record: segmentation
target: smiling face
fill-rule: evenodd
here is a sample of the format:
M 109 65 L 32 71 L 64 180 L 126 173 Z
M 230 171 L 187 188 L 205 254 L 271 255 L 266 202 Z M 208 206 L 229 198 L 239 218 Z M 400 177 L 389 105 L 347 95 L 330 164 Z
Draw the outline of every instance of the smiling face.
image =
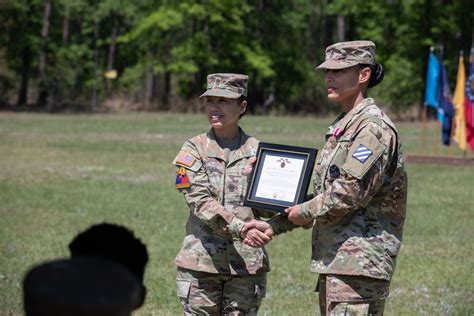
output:
M 216 130 L 226 130 L 231 131 L 236 130 L 238 126 L 239 116 L 244 113 L 247 105 L 247 101 L 239 102 L 239 99 L 234 99 L 222 97 L 206 96 L 204 101 L 206 105 L 207 115 L 208 120 L 212 127 Z
M 326 69 L 325 74 L 325 81 L 326 89 L 329 101 L 340 103 L 344 105 L 357 103 L 357 99 L 363 98 L 362 94 L 365 93 L 371 70 L 368 67 L 362 68 L 358 65 L 341 69 Z

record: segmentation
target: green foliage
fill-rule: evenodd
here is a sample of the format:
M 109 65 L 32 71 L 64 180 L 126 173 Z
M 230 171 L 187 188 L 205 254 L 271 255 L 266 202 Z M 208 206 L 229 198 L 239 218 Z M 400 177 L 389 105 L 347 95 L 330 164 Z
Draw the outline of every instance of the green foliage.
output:
M 326 112 L 327 106 L 323 82 L 313 69 L 324 57 L 324 48 L 337 40 L 341 31 L 345 40 L 366 39 L 374 41 L 377 46 L 377 60 L 386 67 L 386 81 L 373 92 L 381 102 L 395 111 L 401 111 L 421 102 L 429 46 L 444 47 L 443 54 L 453 87 L 459 51 L 469 52 L 471 44 L 474 2 L 469 0 L 437 1 L 413 0 L 331 0 L 295 0 L 253 1 L 235 0 L 183 1 L 163 0 L 125 1 L 103 0 L 64 0 L 52 1 L 52 11 L 49 20 L 49 34 L 46 40 L 41 37 L 45 0 L 11 0 L 0 7 L 1 20 L 0 47 L 5 53 L 8 70 L 0 75 L 17 84 L 26 76 L 32 92 L 37 89 L 39 56 L 41 51 L 46 51 L 47 77 L 41 85 L 46 85 L 53 102 L 82 102 L 89 99 L 93 89 L 97 89 L 103 100 L 116 94 L 133 98 L 137 91 L 146 91 L 151 99 L 142 102 L 167 103 L 171 95 L 177 100 L 188 100 L 200 94 L 205 85 L 206 75 L 213 72 L 238 72 L 250 75 L 249 98 L 257 112 Z M 106 82 L 102 75 L 110 63 L 118 72 L 118 81 Z M 113 47 L 112 34 L 116 30 L 118 34 L 118 44 Z M 338 31 L 338 22 L 343 18 L 345 28 Z M 18 90 L 18 86 L 12 86 L 11 93 Z
M 451 84 L 454 88 L 458 53 L 462 48 L 467 53 L 471 44 L 470 40 L 471 28 L 465 20 L 471 20 L 474 16 L 474 6 L 472 1 L 454 1 L 450 2 L 414 0 L 406 1 L 387 1 L 367 0 L 363 1 L 335 0 L 328 5 L 328 13 L 333 14 L 344 14 L 350 25 L 345 29 L 353 29 L 352 39 L 369 39 L 375 42 L 377 46 L 377 61 L 385 65 L 386 77 L 377 94 L 385 104 L 389 105 L 394 111 L 399 111 L 422 101 L 427 58 L 430 46 L 444 47 L 443 57 L 451 75 Z M 459 41 L 462 37 L 466 41 Z
M 180 26 L 183 20 L 183 15 L 179 12 L 173 9 L 162 7 L 161 8 L 140 20 L 136 25 L 131 31 L 127 33 L 122 35 L 119 40 L 120 43 L 127 43 L 134 40 L 141 40 L 152 37 L 149 40 L 156 42 L 160 41 L 160 39 L 157 35 L 164 31 L 168 31 L 175 27 Z
M 128 67 L 125 69 L 120 77 L 119 81 L 122 87 L 131 91 L 132 93 L 137 92 L 135 89 L 140 86 L 140 83 L 144 81 L 144 74 L 145 72 L 144 65 L 140 63 L 138 63 L 132 67 Z
M 242 53 L 248 66 L 251 71 L 259 74 L 261 78 L 265 78 L 274 77 L 276 74 L 272 67 L 272 62 L 268 55 L 266 55 L 262 48 L 258 46 L 254 47 L 250 47 L 243 45 L 237 45 L 236 50 Z

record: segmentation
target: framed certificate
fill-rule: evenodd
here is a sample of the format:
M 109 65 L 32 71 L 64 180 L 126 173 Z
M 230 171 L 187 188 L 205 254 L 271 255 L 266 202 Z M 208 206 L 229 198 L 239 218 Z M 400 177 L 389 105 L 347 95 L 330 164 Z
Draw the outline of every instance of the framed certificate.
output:
M 260 143 L 256 154 L 257 160 L 254 166 L 252 177 L 244 201 L 244 206 L 270 210 L 281 212 L 285 209 L 289 207 L 303 202 L 306 195 L 317 152 L 316 149 L 267 143 Z

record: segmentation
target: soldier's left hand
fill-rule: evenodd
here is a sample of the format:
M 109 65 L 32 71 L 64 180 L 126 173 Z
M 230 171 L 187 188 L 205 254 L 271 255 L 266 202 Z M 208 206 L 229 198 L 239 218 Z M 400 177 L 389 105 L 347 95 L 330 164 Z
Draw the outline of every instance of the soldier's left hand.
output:
M 301 205 L 296 205 L 285 209 L 285 211 L 288 215 L 288 219 L 294 224 L 300 226 L 304 226 L 309 224 L 313 221 L 311 220 L 307 220 L 301 217 L 300 212 Z
M 257 159 L 256 157 L 253 157 L 249 159 L 246 165 L 243 169 L 242 172 L 245 176 L 249 177 L 252 174 L 253 168 Z

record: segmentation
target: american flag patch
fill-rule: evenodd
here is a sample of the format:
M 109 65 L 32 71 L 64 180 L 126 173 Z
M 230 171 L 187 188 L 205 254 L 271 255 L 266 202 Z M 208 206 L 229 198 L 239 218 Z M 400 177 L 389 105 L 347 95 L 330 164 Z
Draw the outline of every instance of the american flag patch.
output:
M 372 155 L 372 151 L 363 145 L 361 143 L 358 148 L 355 151 L 352 156 L 358 160 L 362 163 L 363 163 L 367 160 L 370 155 Z
M 176 163 L 184 166 L 191 167 L 194 163 L 196 160 L 196 159 L 193 155 L 183 152 L 181 152 L 176 158 Z

